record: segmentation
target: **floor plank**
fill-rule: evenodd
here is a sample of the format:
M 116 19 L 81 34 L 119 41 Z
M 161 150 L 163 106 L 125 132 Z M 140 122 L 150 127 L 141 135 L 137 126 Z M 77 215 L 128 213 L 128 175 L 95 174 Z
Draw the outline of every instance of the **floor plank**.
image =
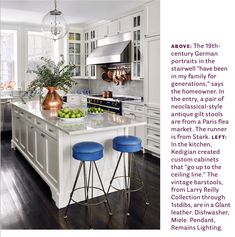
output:
M 1 229 L 88 229 L 92 227 L 94 229 L 160 229 L 160 163 L 159 159 L 148 154 L 142 155 L 142 153 L 138 153 L 135 158 L 142 178 L 146 185 L 150 206 L 145 206 L 144 196 L 142 191 L 137 192 L 132 194 L 130 211 L 131 216 L 127 217 L 125 211 L 125 195 L 121 192 L 112 193 L 108 195 L 114 215 L 110 218 L 107 212 L 104 204 L 99 205 L 92 208 L 92 213 L 89 214 L 90 209 L 76 204 L 71 205 L 69 210 L 67 223 L 63 218 L 63 213 L 64 209 L 59 210 L 55 205 L 51 197 L 50 189 L 47 185 L 25 159 L 18 150 L 11 150 L 10 145 L 11 133 L 2 133 L 1 136 Z

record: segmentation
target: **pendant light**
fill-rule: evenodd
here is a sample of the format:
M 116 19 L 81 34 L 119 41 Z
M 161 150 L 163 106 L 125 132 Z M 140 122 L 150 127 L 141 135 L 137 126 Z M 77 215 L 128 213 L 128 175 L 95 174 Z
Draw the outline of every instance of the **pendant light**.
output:
M 61 11 L 57 10 L 57 5 L 56 0 L 54 1 L 55 7 L 55 9 L 51 11 L 50 11 L 43 17 L 41 25 L 41 29 L 44 34 L 55 41 L 64 37 L 68 32 L 68 27 Z

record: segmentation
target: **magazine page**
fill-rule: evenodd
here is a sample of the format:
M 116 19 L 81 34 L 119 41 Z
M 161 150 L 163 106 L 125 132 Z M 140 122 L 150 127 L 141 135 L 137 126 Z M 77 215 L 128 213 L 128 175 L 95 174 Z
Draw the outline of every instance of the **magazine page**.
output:
M 171 236 L 180 235 L 187 235 L 197 236 L 205 234 L 207 236 L 231 236 L 234 232 L 233 228 L 234 212 L 234 195 L 235 191 L 232 187 L 234 178 L 233 164 L 234 128 L 234 111 L 231 107 L 233 99 L 234 76 L 233 55 L 234 48 L 232 24 L 234 17 L 233 11 L 234 1 L 170 1 L 161 1 L 161 28 L 162 32 L 161 51 L 161 103 L 162 116 L 161 125 L 161 176 L 163 180 L 161 188 L 161 205 L 165 209 L 161 216 L 162 230 L 169 230 Z
M 235 140 L 235 113 L 233 107 L 235 81 L 234 52 L 235 4 L 233 0 L 91 0 L 1 0 L 0 80 L 1 180 L 0 190 L 1 206 L 0 224 L 2 236 L 99 236 L 122 235 L 177 236 L 233 236 L 235 215 L 235 179 L 233 151 Z

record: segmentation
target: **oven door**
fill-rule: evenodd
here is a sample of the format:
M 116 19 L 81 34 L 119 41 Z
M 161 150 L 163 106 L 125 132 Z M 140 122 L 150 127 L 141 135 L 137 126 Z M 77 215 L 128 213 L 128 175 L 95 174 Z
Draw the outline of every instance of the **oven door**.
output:
M 104 111 L 117 114 L 121 115 L 121 105 L 115 106 L 115 107 L 110 105 L 112 104 L 110 103 L 104 104 L 100 104 L 96 102 L 93 101 L 95 100 L 88 98 L 87 99 L 87 105 L 88 109 L 90 107 L 102 108 Z

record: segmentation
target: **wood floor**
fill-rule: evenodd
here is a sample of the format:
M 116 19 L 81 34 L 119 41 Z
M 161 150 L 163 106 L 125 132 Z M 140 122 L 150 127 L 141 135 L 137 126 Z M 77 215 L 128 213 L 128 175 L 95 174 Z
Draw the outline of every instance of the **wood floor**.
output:
M 50 189 L 19 152 L 10 148 L 10 144 L 11 134 L 7 133 L 2 133 L 1 138 L 1 229 L 87 229 L 91 228 L 96 229 L 160 229 L 160 166 L 159 159 L 150 155 L 137 154 L 136 159 L 137 163 L 147 190 L 150 206 L 145 205 L 143 192 L 141 191 L 132 194 L 130 211 L 131 216 L 127 217 L 124 211 L 124 197 L 123 192 L 116 192 L 108 195 L 114 216 L 113 215 L 110 219 L 103 204 L 92 208 L 92 212 L 90 216 L 86 207 L 74 204 L 70 206 L 67 223 L 63 218 L 63 213 L 64 209 L 58 210 L 51 198 Z

